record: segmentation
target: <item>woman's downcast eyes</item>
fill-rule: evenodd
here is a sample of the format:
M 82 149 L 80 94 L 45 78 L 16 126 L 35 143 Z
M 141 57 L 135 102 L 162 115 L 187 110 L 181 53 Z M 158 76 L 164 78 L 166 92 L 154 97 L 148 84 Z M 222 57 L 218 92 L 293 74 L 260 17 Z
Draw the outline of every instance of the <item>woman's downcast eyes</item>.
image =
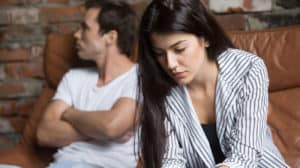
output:
M 165 51 L 161 51 L 153 50 L 154 55 L 157 57 L 161 57 L 166 56 L 166 52 Z M 180 54 L 184 52 L 186 48 L 174 48 L 173 51 L 175 54 Z
M 179 54 L 185 51 L 185 48 L 175 48 L 174 51 L 175 53 Z

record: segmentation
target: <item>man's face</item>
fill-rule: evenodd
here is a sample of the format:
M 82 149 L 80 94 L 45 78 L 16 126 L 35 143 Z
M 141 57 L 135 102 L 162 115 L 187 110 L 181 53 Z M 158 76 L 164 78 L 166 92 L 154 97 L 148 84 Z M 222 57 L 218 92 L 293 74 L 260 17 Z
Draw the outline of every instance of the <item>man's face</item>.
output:
M 76 39 L 76 47 L 78 50 L 78 54 L 81 59 L 88 60 L 95 60 L 99 55 L 103 55 L 105 52 L 105 43 L 104 36 L 100 31 L 100 26 L 97 21 L 97 17 L 101 9 L 97 8 L 91 8 L 86 11 L 86 12 L 85 16 L 80 28 L 74 35 Z

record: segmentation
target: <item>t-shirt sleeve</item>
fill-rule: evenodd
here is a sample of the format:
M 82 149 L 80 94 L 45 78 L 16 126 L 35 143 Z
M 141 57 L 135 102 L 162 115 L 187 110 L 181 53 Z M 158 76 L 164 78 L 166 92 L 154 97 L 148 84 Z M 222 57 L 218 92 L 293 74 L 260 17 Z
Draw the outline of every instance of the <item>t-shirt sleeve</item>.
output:
M 64 76 L 60 82 L 58 86 L 55 94 L 53 98 L 51 99 L 56 100 L 61 100 L 70 105 L 72 105 L 72 101 L 71 84 L 72 71 L 68 71 Z
M 137 76 L 136 72 L 133 73 L 129 75 L 131 75 L 130 77 L 126 79 L 126 85 L 124 85 L 122 89 L 121 96 L 122 97 L 132 98 L 132 99 L 136 100 L 138 95 L 137 94 L 138 90 L 137 89 L 137 85 L 138 81 L 137 80 Z

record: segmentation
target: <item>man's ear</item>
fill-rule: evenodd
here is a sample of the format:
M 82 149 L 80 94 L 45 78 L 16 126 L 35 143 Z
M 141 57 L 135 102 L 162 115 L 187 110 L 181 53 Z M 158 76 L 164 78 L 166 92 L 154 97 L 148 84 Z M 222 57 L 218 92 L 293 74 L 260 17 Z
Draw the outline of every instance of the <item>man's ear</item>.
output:
M 118 35 L 117 31 L 113 30 L 110 31 L 106 33 L 105 34 L 106 43 L 109 45 L 115 44 L 116 46 L 117 44 Z

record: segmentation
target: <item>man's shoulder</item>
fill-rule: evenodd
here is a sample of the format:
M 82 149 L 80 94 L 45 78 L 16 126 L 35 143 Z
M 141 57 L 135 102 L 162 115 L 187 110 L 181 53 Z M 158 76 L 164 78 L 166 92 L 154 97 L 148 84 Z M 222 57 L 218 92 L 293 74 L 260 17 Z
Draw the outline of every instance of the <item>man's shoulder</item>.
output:
M 119 76 L 108 84 L 105 88 L 109 90 L 112 89 L 117 93 L 117 90 L 121 92 L 131 92 L 132 90 L 136 90 L 138 83 L 138 69 L 137 65 L 135 65 L 121 75 Z
M 138 65 L 136 64 L 134 64 L 129 70 L 124 73 L 124 76 L 130 76 L 136 78 L 138 74 Z
M 69 78 L 79 78 L 81 76 L 93 75 L 93 74 L 97 73 L 97 72 L 96 68 L 88 67 L 90 68 L 74 68 L 70 69 L 66 72 L 64 76 L 67 76 Z
M 131 83 L 136 81 L 138 76 L 138 65 L 134 64 L 134 66 L 133 66 L 128 70 L 119 76 L 118 76 L 116 80 L 118 80 L 120 82 L 125 84 L 126 83 Z
M 84 75 L 93 73 L 97 72 L 97 69 L 94 67 L 85 67 L 83 68 L 74 68 L 70 69 L 67 73 L 71 73 L 73 75 Z

